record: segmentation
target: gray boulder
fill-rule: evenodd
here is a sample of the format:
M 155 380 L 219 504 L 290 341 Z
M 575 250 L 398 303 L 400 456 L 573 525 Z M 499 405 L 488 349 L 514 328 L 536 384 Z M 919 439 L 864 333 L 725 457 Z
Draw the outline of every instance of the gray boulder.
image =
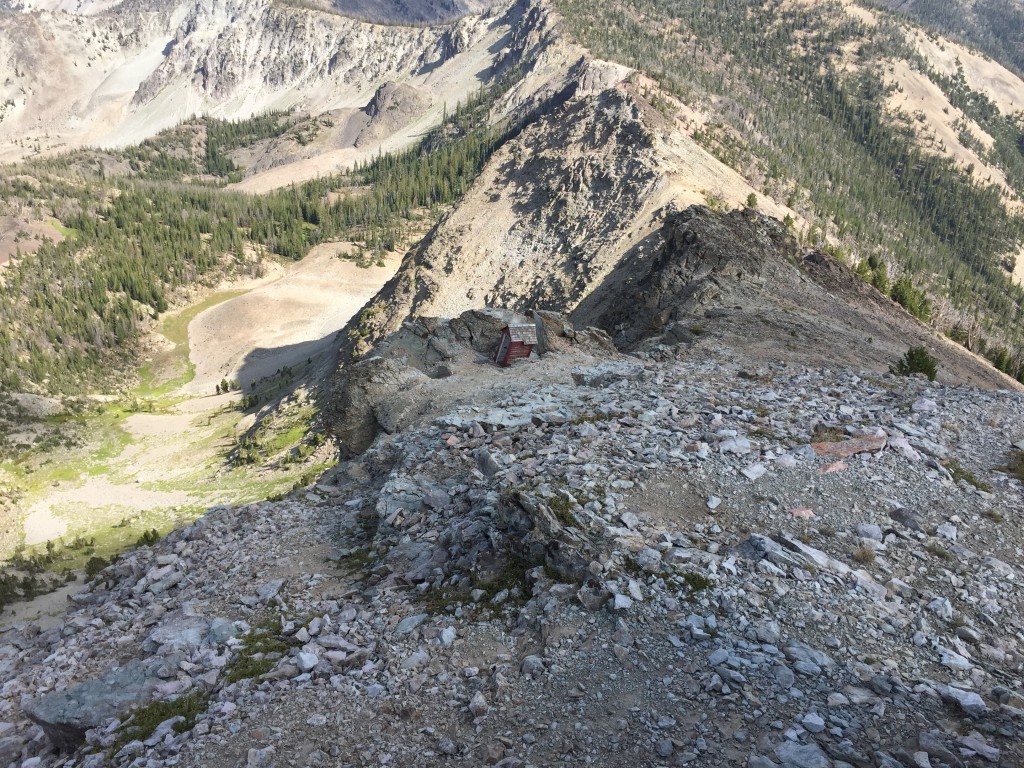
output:
M 347 451 L 359 454 L 367 448 L 381 431 L 395 431 L 407 408 L 406 395 L 430 380 L 428 376 L 415 368 L 395 360 L 378 357 L 369 358 L 346 366 L 342 373 L 338 388 L 337 419 L 331 426 Z
M 813 743 L 804 745 L 791 741 L 785 741 L 775 748 L 776 755 L 782 762 L 784 768 L 828 768 L 832 767 L 832 762 L 817 744 Z
M 598 388 L 604 388 L 621 381 L 635 381 L 642 377 L 645 369 L 641 364 L 622 361 L 605 361 L 595 366 L 587 368 L 583 367 L 572 368 L 571 374 L 574 382 L 579 386 Z
M 21 758 L 23 747 L 22 739 L 16 737 L 8 737 L 0 739 L 0 765 L 5 766 Z
M 165 622 L 153 630 L 143 644 L 143 649 L 150 653 L 156 652 L 160 648 L 171 650 L 189 650 L 197 648 L 204 642 L 209 630 L 209 622 L 200 618 L 179 616 Z
M 156 686 L 160 681 L 155 672 L 163 660 L 158 658 L 143 662 L 133 661 L 121 667 L 114 668 L 98 679 L 82 682 L 63 692 L 52 692 L 24 703 L 22 709 L 31 720 L 41 726 L 56 748 L 71 752 L 84 742 L 86 730 L 100 726 L 111 719 L 123 716 L 127 712 L 151 701 Z

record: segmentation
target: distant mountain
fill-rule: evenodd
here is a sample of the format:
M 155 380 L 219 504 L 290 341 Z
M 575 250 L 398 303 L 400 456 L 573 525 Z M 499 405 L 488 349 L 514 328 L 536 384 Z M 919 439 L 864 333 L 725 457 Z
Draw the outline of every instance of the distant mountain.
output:
M 488 3 L 440 2 L 377 4 L 346 2 L 332 12 L 265 0 L 186 0 L 156 4 L 131 0 L 122 3 L 24 4 L 0 14 L 0 161 L 87 145 L 120 146 L 135 144 L 193 115 L 208 114 L 233 120 L 276 109 L 300 109 L 314 113 L 361 108 L 384 82 L 402 80 L 423 88 L 431 98 L 429 113 L 435 123 L 446 101 L 456 102 L 487 79 L 487 68 L 505 52 L 499 41 L 519 15 L 481 15 Z M 471 61 L 452 65 L 454 58 L 469 53 Z
M 470 14 L 479 14 L 499 4 L 496 0 L 332 0 L 329 7 L 341 14 L 374 22 L 389 23 L 434 23 L 446 21 Z

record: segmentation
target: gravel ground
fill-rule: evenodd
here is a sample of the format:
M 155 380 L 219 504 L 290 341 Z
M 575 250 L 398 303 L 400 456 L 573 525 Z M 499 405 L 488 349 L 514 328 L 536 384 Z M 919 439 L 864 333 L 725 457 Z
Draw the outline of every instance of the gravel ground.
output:
M 916 379 L 780 366 L 751 370 L 705 362 L 663 363 L 622 359 L 572 371 L 575 384 L 534 384 L 496 403 L 461 406 L 434 421 L 385 438 L 318 485 L 280 501 L 217 510 L 154 545 L 124 556 L 78 596 L 62 625 L 49 629 L 20 625 L 1 635 L 0 764 L 119 766 L 719 765 L 800 767 L 1022 765 L 1022 734 L 1021 483 L 1004 470 L 1024 436 L 1024 396 L 947 387 Z M 125 704 L 159 701 L 127 720 Z M 58 754 L 51 746 L 55 737 L 73 751 Z

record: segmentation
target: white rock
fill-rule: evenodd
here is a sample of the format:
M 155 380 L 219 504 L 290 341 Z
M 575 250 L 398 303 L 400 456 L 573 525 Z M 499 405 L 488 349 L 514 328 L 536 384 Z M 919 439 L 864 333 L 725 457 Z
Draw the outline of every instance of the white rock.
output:
M 739 437 L 730 438 L 723 441 L 717 446 L 720 453 L 725 454 L 729 453 L 739 455 L 747 454 L 751 452 L 752 448 L 750 441 L 744 436 L 737 436 Z
M 488 704 L 482 692 L 477 691 L 470 700 L 468 707 L 470 712 L 476 717 L 486 714 L 488 710 Z
M 932 600 L 927 607 L 930 610 L 944 620 L 951 620 L 953 616 L 953 609 L 949 600 L 943 596 Z
M 752 481 L 756 480 L 763 476 L 767 471 L 766 467 L 759 462 L 741 470 L 742 474 Z
M 615 594 L 613 598 L 613 606 L 614 610 L 627 610 L 631 608 L 633 604 L 633 600 L 629 596 L 621 594 Z

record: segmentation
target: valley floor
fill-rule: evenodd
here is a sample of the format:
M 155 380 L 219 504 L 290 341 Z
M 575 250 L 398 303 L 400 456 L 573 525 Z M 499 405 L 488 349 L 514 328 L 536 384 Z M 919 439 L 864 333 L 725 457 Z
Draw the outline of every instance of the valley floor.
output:
M 6 536 L 8 543 L 40 552 L 47 541 L 68 545 L 75 540 L 94 540 L 92 544 L 69 552 L 64 568 L 81 567 L 89 555 L 109 556 L 122 550 L 151 528 L 164 532 L 195 518 L 211 507 L 255 501 L 286 491 L 321 458 L 291 463 L 280 460 L 309 431 L 312 414 L 302 382 L 314 370 L 330 364 L 335 334 L 395 270 L 399 258 L 392 253 L 382 265 L 363 268 L 338 256 L 348 251 L 348 244 L 321 245 L 304 260 L 286 268 L 276 266 L 265 279 L 228 283 L 201 301 L 164 317 L 151 343 L 154 352 L 143 372 L 143 382 L 135 391 L 116 401 L 97 401 L 81 415 L 56 414 L 49 417 L 63 433 L 77 437 L 73 446 L 30 451 L 20 459 L 0 466 L 0 482 L 21 491 L 14 520 L 5 521 L 7 527 L 21 528 L 20 535 Z M 243 392 L 216 393 L 221 381 L 256 383 L 270 404 L 285 397 L 284 415 L 275 418 L 264 440 L 263 461 L 253 465 L 232 463 L 228 458 L 238 441 L 256 422 L 256 410 L 240 408 Z M 49 610 L 52 601 L 39 597 L 40 610 Z M 16 617 L 30 615 L 22 606 Z

